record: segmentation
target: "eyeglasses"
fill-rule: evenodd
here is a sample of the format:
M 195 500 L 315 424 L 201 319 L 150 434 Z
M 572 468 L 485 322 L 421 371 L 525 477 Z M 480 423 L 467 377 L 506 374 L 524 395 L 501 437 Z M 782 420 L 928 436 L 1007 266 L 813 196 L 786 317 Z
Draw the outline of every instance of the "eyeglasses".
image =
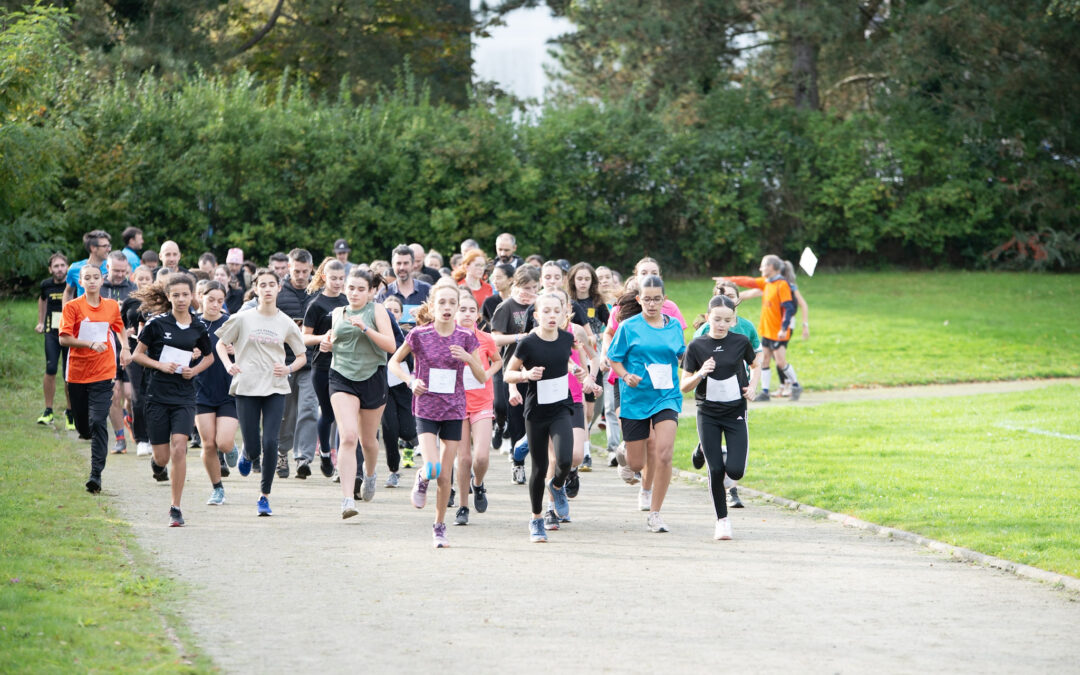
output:
M 658 297 L 644 297 L 638 299 L 641 304 L 650 304 L 650 305 L 663 303 L 664 299 L 663 295 Z

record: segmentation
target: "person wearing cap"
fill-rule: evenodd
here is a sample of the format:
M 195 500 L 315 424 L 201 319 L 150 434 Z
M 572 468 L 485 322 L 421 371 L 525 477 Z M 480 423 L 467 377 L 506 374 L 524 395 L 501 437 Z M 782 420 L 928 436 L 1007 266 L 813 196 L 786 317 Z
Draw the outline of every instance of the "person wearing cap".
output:
M 226 259 L 225 263 L 230 273 L 238 279 L 244 292 L 251 287 L 251 273 L 244 267 L 244 257 L 243 250 L 239 248 L 230 248 L 227 253 Z
M 353 265 L 348 259 L 351 249 L 345 239 L 339 238 L 334 243 L 333 248 L 333 252 L 336 257 L 345 267 L 345 274 L 347 278 Z

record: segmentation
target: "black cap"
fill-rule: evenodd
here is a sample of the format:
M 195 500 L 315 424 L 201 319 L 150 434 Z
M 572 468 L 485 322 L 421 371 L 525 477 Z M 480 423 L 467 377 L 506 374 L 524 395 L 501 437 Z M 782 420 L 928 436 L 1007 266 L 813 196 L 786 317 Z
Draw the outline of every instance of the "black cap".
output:
M 334 242 L 333 249 L 335 253 L 346 252 L 350 252 L 351 250 L 347 243 L 345 239 L 339 239 Z
M 564 273 L 568 273 L 571 266 L 568 260 L 564 259 L 557 259 L 556 263 L 562 270 Z

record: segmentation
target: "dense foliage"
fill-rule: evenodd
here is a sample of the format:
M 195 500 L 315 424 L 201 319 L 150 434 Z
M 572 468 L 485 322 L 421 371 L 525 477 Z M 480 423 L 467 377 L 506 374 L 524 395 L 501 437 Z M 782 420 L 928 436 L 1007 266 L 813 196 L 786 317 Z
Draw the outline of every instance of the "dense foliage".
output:
M 694 70 L 693 86 L 605 92 L 598 84 L 589 96 L 560 96 L 531 113 L 478 99 L 465 107 L 445 104 L 407 70 L 377 96 L 358 99 L 349 83 L 334 95 L 314 94 L 310 74 L 283 69 L 275 80 L 250 72 L 97 77 L 86 74 L 86 55 L 73 52 L 63 38 L 68 16 L 42 7 L 0 16 L 0 274 L 7 279 L 41 275 L 47 250 L 57 248 L 81 258 L 80 235 L 93 227 L 119 234 L 128 224 L 141 226 L 150 243 L 173 237 L 187 255 L 241 246 L 253 259 L 300 244 L 321 255 L 339 235 L 351 240 L 355 259 L 385 258 L 393 244 L 413 240 L 448 251 L 466 236 L 491 244 L 500 230 L 517 233 L 521 251 L 624 265 L 646 251 L 678 271 L 747 270 L 768 250 L 792 257 L 808 244 L 829 264 L 1052 268 L 1080 268 L 1076 205 L 1080 190 L 1076 129 L 1080 68 L 1046 77 L 1047 60 L 1078 61 L 1075 22 L 1047 14 L 1043 5 L 1022 37 L 994 30 L 1002 22 L 1020 25 L 1021 10 L 994 13 L 967 27 L 993 43 L 950 43 L 951 29 L 930 12 L 905 14 L 904 20 L 923 24 L 888 43 L 896 59 L 909 50 L 919 53 L 858 96 L 823 85 L 816 106 L 806 90 L 803 105 L 787 103 L 776 91 L 792 81 L 780 48 L 742 64 L 742 83 L 724 75 L 738 58 L 722 49 L 709 56 L 721 66 Z M 837 76 L 840 51 L 818 45 L 818 82 Z M 1013 49 L 995 73 L 986 64 L 991 52 Z M 668 62 L 659 73 L 676 85 L 679 69 Z M 646 70 L 648 49 L 640 49 L 639 73 Z M 806 31 L 816 41 L 833 33 Z M 603 2 L 573 4 L 603 10 Z M 968 75 L 947 65 L 970 65 Z M 681 19 L 671 3 L 665 15 Z M 929 4 L 893 2 L 895 8 Z

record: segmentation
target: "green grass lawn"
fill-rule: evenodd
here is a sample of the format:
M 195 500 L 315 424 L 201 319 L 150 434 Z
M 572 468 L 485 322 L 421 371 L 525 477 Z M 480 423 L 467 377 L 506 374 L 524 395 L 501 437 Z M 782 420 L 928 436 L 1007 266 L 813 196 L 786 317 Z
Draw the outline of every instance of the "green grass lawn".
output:
M 37 308 L 29 303 L 0 303 L 0 323 L 9 328 L 0 349 L 0 553 L 0 673 L 113 671 L 132 672 L 189 672 L 210 670 L 207 659 L 193 656 L 186 640 L 183 656 L 167 632 L 182 628 L 168 608 L 178 592 L 137 547 L 129 527 L 119 519 L 107 496 L 91 497 L 82 488 L 89 467 L 65 433 L 32 423 L 41 412 L 40 372 L 44 361 L 40 337 L 33 332 Z M 62 390 L 57 399 L 63 410 Z
M 917 533 L 1010 560 L 1080 577 L 1080 421 L 1080 386 L 1062 384 L 1024 393 L 965 397 L 915 399 L 800 407 L 778 405 L 753 411 L 750 420 L 751 450 L 745 485 L 802 502 Z M 677 436 L 675 465 L 690 470 L 690 455 L 697 442 L 695 425 L 683 422 Z
M 796 337 L 789 348 L 789 357 L 806 389 L 833 389 L 855 387 L 1000 380 L 1080 375 L 1080 276 L 1007 273 L 927 272 L 870 273 L 821 273 L 814 277 L 799 275 L 799 288 L 810 308 L 811 336 L 807 342 Z M 668 284 L 667 294 L 679 305 L 688 322 L 706 309 L 712 286 L 711 279 L 676 280 Z M 740 314 L 757 324 L 761 301 L 749 298 L 740 308 Z

